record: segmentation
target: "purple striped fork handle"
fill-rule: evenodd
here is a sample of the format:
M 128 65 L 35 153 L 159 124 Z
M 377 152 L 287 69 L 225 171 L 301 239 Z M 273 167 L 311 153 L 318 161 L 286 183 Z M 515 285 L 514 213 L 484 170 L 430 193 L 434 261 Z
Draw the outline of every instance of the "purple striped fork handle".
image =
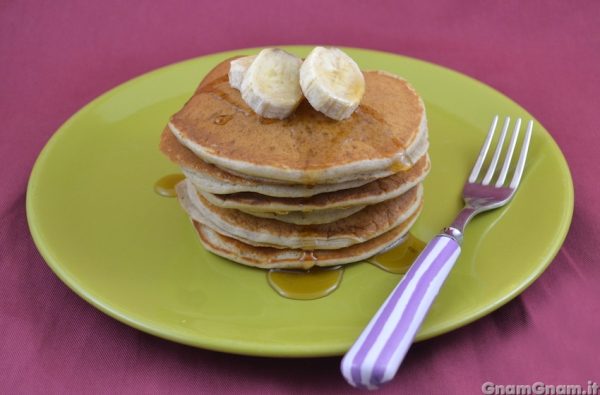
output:
M 438 235 L 430 241 L 403 278 L 386 300 L 342 360 L 341 371 L 348 383 L 359 388 L 376 389 L 394 377 L 429 309 L 460 253 L 460 244 L 448 235 Z

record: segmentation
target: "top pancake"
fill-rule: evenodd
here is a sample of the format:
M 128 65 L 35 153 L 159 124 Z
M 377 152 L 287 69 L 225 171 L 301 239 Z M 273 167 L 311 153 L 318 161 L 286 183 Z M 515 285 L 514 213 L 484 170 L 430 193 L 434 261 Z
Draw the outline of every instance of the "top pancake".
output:
M 284 197 L 306 197 L 329 192 L 358 187 L 373 180 L 368 179 L 356 180 L 331 184 L 308 185 L 298 184 L 286 184 L 278 182 L 269 182 L 243 177 L 230 173 L 200 159 L 187 148 L 179 143 L 169 128 L 165 128 L 161 136 L 160 149 L 170 160 L 181 167 L 185 175 L 195 185 L 198 190 L 218 194 L 227 194 L 243 192 L 254 192 L 269 196 Z
M 207 75 L 195 93 L 182 109 L 171 118 L 169 127 L 178 140 L 203 160 L 235 173 L 246 176 L 291 183 L 310 184 L 336 183 L 354 179 L 385 176 L 412 166 L 427 150 L 425 109 L 421 99 L 407 81 L 387 73 L 374 71 L 365 72 L 366 90 L 360 106 L 349 119 L 342 121 L 332 120 L 312 108 L 307 101 L 303 101 L 293 115 L 284 120 L 267 120 L 257 115 L 244 103 L 239 92 L 230 87 L 228 80 L 229 59 L 220 64 Z

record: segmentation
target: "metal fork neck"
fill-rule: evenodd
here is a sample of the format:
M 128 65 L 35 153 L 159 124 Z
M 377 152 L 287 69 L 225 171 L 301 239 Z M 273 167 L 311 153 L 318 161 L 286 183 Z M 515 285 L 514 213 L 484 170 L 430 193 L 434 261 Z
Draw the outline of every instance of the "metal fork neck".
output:
M 477 212 L 476 209 L 468 205 L 466 205 L 459 213 L 455 220 L 453 221 L 451 225 L 443 229 L 442 235 L 449 237 L 455 240 L 457 243 L 462 244 L 464 230 L 469 221 L 475 216 Z

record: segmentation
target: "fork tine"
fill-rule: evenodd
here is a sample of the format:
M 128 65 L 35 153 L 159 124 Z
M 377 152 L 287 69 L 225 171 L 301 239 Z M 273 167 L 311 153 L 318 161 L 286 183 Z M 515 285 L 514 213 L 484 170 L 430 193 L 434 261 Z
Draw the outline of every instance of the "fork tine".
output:
M 521 178 L 524 168 L 528 150 L 529 145 L 531 137 L 533 125 L 533 121 L 531 119 L 528 123 L 526 132 L 522 147 L 516 169 L 509 187 L 513 189 L 517 188 L 520 182 Z
M 468 183 L 473 183 L 477 179 L 488 150 L 498 121 L 498 115 L 496 115 L 493 120 L 485 140 L 474 166 L 468 179 Z
M 481 183 L 484 185 L 488 185 L 494 174 L 498 161 L 504 142 L 505 138 L 510 122 L 510 117 L 506 116 L 502 129 L 495 151 L 485 176 Z
M 504 183 L 510 164 L 512 160 L 512 157 L 521 126 L 521 118 L 518 118 L 514 127 L 513 131 L 509 145 L 501 171 L 497 181 L 494 187 L 501 187 Z

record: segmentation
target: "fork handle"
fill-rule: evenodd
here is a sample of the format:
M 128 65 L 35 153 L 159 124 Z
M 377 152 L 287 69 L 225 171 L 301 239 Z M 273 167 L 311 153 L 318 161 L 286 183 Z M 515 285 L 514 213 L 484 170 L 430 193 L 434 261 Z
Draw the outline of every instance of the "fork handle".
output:
M 375 389 L 394 377 L 430 307 L 458 257 L 460 253 L 460 244 L 449 235 L 439 234 L 430 241 L 403 278 L 391 293 L 342 360 L 341 367 L 342 373 L 349 383 L 357 388 Z

